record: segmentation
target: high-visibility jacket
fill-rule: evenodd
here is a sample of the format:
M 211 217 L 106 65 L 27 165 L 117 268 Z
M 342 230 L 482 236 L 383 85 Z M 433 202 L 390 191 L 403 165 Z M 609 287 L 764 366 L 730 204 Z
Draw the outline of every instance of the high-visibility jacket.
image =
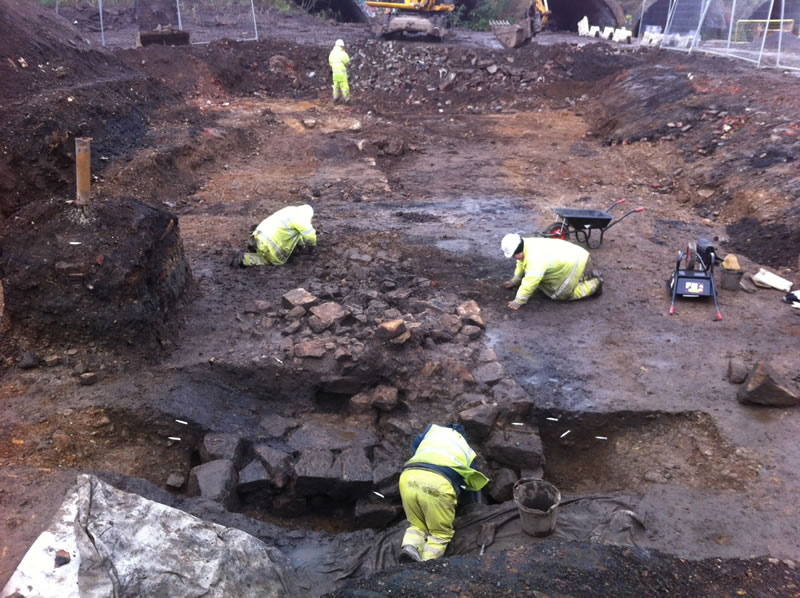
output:
M 333 74 L 346 74 L 347 70 L 346 68 L 350 61 L 350 58 L 343 48 L 335 45 L 329 55 L 329 63 Z
M 480 472 L 472 468 L 471 465 L 476 455 L 462 435 L 450 428 L 436 425 L 431 425 L 412 457 L 404 464 L 407 468 L 416 464 L 428 464 L 450 468 L 458 473 L 464 481 L 465 488 L 472 491 L 481 489 L 489 482 L 488 478 Z
M 284 264 L 298 244 L 315 246 L 317 241 L 316 232 L 311 223 L 313 212 L 310 206 L 289 206 L 274 213 L 260 223 L 253 233 L 259 252 L 268 256 L 270 262 L 276 265 Z
M 523 258 L 518 260 L 512 282 L 521 282 L 516 295 L 515 301 L 520 304 L 525 304 L 538 287 L 552 299 L 567 299 L 584 272 L 590 253 L 583 248 L 564 240 L 545 238 L 524 238 Z

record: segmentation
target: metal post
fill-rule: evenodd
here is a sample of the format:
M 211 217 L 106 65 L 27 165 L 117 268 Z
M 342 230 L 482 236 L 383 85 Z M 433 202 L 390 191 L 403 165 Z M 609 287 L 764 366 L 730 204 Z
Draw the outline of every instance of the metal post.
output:
M 257 27 L 256 16 L 254 6 L 254 0 L 251 0 L 251 8 L 253 19 L 254 28 L 255 36 L 255 41 L 259 41 L 258 31 Z
M 664 49 L 664 44 L 667 40 L 667 35 L 671 28 L 673 18 L 678 4 L 678 0 L 670 0 L 670 5 L 668 11 L 667 22 L 666 20 L 663 36 L 660 47 Z
M 180 0 L 176 0 L 176 6 L 178 22 L 178 26 L 179 30 L 183 30 L 182 26 L 182 22 L 180 6 Z
M 105 46 L 104 28 L 103 17 L 103 4 L 102 0 L 98 0 L 99 13 L 101 30 L 101 43 L 104 48 Z
M 733 27 L 735 19 L 736 11 L 736 0 L 733 0 L 732 4 L 730 21 L 729 26 L 728 40 L 727 41 L 726 55 L 730 55 L 730 50 L 731 42 Z
M 700 32 L 708 11 L 711 1 L 712 0 L 706 0 L 706 3 L 701 14 L 697 29 L 691 45 L 689 51 L 690 55 L 692 53 L 697 44 L 697 42 L 700 36 Z
M 643 35 L 643 26 L 644 28 L 643 20 L 645 12 L 645 6 L 646 0 L 642 0 L 641 16 L 640 17 L 639 27 L 638 38 L 641 39 Z
M 759 54 L 758 62 L 757 63 L 757 67 L 760 68 L 764 49 L 768 33 L 769 25 L 769 21 L 771 17 L 774 4 L 774 0 L 770 0 L 770 5 L 767 16 L 767 25 L 765 29 Z
M 56 0 L 56 3 L 55 10 L 57 16 L 59 13 L 59 0 Z
M 91 171 L 91 138 L 75 138 L 76 185 L 76 204 L 83 207 L 88 206 L 90 201 Z
M 779 28 L 778 46 L 777 51 L 776 63 L 776 67 L 780 67 L 781 63 L 782 39 L 783 29 L 783 25 L 785 14 L 785 0 L 781 0 L 781 18 Z

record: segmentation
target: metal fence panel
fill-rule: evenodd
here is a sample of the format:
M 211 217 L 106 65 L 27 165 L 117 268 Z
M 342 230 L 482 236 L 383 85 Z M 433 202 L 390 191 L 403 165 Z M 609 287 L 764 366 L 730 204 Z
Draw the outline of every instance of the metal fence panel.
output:
M 136 46 L 139 39 L 139 33 L 150 33 L 156 29 L 188 32 L 190 44 L 202 44 L 225 38 L 239 41 L 258 40 L 257 18 L 259 11 L 255 0 L 95 0 L 89 9 L 94 11 L 90 19 L 90 29 L 96 32 L 99 44 L 109 47 L 131 48 Z M 77 7 L 67 0 L 56 0 L 55 10 L 66 17 Z M 87 7 L 84 2 L 80 7 L 80 13 L 85 15 Z

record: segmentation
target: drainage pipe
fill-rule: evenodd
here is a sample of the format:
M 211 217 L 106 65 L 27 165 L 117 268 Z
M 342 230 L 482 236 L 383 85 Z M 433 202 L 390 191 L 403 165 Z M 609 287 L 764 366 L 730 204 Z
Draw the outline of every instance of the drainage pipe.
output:
M 88 206 L 90 197 L 91 173 L 91 150 L 90 148 L 91 138 L 76 138 L 75 143 L 76 183 L 76 204 L 80 206 Z

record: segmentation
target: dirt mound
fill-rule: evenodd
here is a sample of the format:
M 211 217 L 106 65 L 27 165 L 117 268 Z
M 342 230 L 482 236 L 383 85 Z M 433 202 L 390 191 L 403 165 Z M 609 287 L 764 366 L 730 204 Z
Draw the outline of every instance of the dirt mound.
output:
M 2 231 L 5 239 L 0 267 L 5 293 L 5 308 L 12 321 L 28 334 L 35 332 L 46 338 L 90 336 L 128 342 L 153 340 L 166 324 L 166 319 L 189 282 L 190 274 L 179 233 L 177 217 L 133 200 L 110 200 L 97 202 L 88 218 L 75 206 L 41 201 L 33 203 L 18 213 L 17 226 Z

